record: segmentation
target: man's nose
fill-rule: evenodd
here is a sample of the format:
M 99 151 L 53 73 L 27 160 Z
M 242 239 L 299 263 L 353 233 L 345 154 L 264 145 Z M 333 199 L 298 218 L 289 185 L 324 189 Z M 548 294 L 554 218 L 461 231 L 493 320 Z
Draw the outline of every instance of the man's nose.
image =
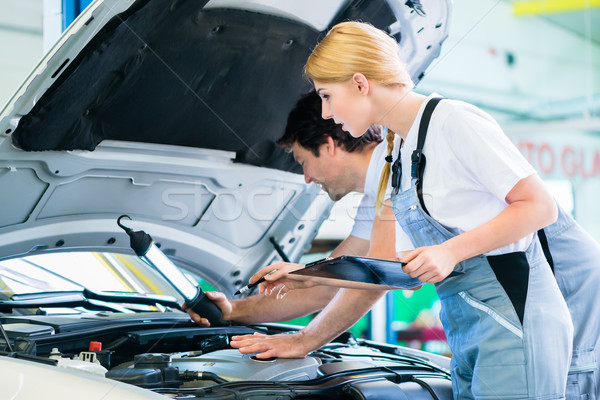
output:
M 305 182 L 308 184 L 312 182 L 312 178 L 304 171 L 303 173 L 304 173 Z

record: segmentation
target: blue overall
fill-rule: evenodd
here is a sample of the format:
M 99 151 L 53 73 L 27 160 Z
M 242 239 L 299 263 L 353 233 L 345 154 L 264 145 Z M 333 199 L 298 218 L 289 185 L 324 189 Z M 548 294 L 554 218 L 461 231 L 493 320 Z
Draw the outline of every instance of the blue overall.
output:
M 451 370 L 454 399 L 560 399 L 564 398 L 572 341 L 572 326 L 568 311 L 537 237 L 533 240 L 527 251 L 491 256 L 480 255 L 460 262 L 454 270 L 463 273 L 450 276 L 435 285 L 441 302 L 440 316 L 452 353 Z M 419 168 L 413 153 L 413 176 L 409 190 L 398 192 L 400 178 L 393 177 L 392 205 L 397 220 L 415 247 L 438 245 L 453 237 L 452 233 L 427 214 L 418 196 Z M 425 136 L 428 123 L 421 122 Z
M 570 400 L 596 400 L 600 398 L 600 293 L 600 245 L 568 214 L 559 206 L 559 213 L 557 221 L 539 232 L 548 260 L 553 268 L 558 285 L 565 299 L 571 315 L 574 328 L 573 354 L 567 382 L 566 398 Z

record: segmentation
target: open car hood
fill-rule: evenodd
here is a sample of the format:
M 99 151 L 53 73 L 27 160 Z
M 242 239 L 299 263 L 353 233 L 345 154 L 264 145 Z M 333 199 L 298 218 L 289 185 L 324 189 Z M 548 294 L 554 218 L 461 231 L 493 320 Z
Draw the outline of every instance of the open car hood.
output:
M 129 226 L 149 232 L 165 252 L 183 266 L 197 270 L 224 292 L 233 292 L 255 269 L 280 258 L 272 244 L 279 243 L 292 261 L 298 259 L 308 247 L 332 204 L 316 185 L 307 186 L 290 156 L 273 143 L 283 133 L 288 113 L 300 95 L 311 87 L 301 74 L 311 49 L 332 25 L 347 19 L 366 21 L 387 30 L 399 40 L 412 77 L 417 82 L 435 57 L 448 33 L 451 5 L 449 1 L 372 0 L 368 1 L 316 0 L 297 2 L 282 0 L 231 1 L 135 0 L 99 0 L 92 3 L 68 29 L 22 85 L 0 114 L 0 180 L 2 208 L 0 219 L 0 259 L 43 252 L 77 249 L 129 252 L 128 238 L 115 223 L 118 216 L 126 213 L 134 219 Z

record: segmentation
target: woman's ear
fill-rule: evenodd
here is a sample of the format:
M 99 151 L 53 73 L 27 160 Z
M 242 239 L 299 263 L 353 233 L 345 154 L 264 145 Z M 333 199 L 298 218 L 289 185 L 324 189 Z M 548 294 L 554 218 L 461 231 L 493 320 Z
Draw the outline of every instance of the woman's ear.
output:
M 353 87 L 357 90 L 359 94 L 365 95 L 369 93 L 370 89 L 370 83 L 366 77 L 361 73 L 355 73 L 352 77 L 352 81 Z

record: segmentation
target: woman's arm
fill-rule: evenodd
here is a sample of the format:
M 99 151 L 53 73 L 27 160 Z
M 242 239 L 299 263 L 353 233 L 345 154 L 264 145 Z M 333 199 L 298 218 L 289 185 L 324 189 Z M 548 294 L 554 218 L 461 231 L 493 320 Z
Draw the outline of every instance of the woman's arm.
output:
M 453 269 L 456 264 L 464 260 L 510 244 L 540 229 L 553 223 L 557 217 L 557 208 L 554 200 L 537 174 L 519 180 L 505 198 L 508 205 L 502 212 L 492 219 L 476 228 L 456 236 L 439 245 L 419 248 L 405 254 L 402 260 L 409 263 L 403 269 L 413 277 L 418 277 L 422 282 L 435 283 L 444 279 Z

